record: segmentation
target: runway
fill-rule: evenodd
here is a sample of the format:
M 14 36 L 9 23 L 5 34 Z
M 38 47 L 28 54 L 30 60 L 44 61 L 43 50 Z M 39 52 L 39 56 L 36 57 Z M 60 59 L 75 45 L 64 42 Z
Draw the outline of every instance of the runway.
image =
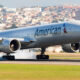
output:
M 6 60 L 1 57 L 0 58 L 0 64 L 34 64 L 34 65 L 38 64 L 42 65 L 40 64 L 44 65 L 48 65 L 46 64 L 51 65 L 80 65 L 80 54 L 76 53 L 75 54 L 71 53 L 70 54 L 68 53 L 54 53 L 53 55 L 52 53 L 49 60 L 43 60 L 29 59 L 17 59 L 17 57 L 14 61 Z M 27 56 L 27 55 L 26 54 L 26 56 Z M 31 56 L 31 55 L 30 54 L 30 56 Z
M 72 60 L 62 59 L 58 59 L 44 60 L 31 60 L 21 59 L 17 59 L 13 61 L 4 60 L 0 61 L 0 64 L 32 64 L 37 65 L 35 64 L 42 65 L 80 65 L 80 60 Z

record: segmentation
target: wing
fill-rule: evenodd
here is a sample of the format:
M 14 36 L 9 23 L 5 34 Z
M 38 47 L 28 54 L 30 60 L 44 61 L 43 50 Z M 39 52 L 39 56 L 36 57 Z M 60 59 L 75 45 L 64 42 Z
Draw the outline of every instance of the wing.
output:
M 21 42 L 28 43 L 29 43 L 37 41 L 33 38 L 27 37 L 25 38 L 0 38 L 0 43 L 4 40 L 10 40 L 8 41 L 17 40 Z

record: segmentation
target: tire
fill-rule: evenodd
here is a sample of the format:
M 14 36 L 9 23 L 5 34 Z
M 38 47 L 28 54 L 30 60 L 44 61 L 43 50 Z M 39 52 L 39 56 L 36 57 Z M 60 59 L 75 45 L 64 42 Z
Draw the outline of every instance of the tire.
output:
M 15 60 L 15 57 L 13 56 L 4 56 L 1 58 L 8 60 Z
M 35 57 L 39 60 L 48 60 L 49 59 L 49 55 L 38 55 Z

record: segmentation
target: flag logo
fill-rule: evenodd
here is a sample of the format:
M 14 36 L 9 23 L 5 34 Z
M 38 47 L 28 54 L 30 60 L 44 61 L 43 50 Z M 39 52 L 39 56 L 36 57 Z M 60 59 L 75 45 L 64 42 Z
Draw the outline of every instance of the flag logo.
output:
M 67 32 L 65 25 L 66 24 L 63 24 L 64 30 L 63 29 L 64 33 L 68 33 Z

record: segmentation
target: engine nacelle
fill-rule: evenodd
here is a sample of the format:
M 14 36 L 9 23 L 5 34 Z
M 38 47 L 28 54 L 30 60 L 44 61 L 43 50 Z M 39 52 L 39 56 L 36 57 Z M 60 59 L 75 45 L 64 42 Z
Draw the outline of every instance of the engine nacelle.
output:
M 62 45 L 62 47 L 63 51 L 71 53 L 78 52 L 79 52 L 80 43 L 72 43 L 70 44 L 66 44 Z
M 13 53 L 20 49 L 21 47 L 21 45 L 19 41 L 15 39 L 13 40 L 9 40 L 5 39 L 1 41 L 3 42 L 0 43 L 0 51 L 2 52 L 9 53 Z

